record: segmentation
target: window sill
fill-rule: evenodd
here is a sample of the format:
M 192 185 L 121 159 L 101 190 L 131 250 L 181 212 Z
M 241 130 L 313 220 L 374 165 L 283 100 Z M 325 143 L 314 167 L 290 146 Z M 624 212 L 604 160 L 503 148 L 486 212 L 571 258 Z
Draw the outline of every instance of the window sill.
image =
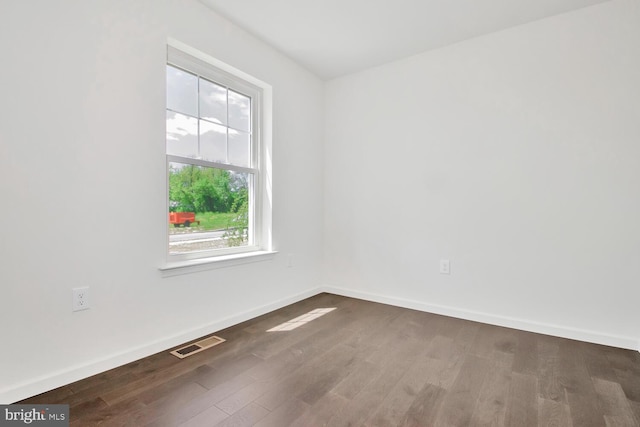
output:
M 167 262 L 159 268 L 163 277 L 167 277 L 204 271 L 213 269 L 224 268 L 244 264 L 271 260 L 279 252 L 275 251 L 255 251 L 242 253 L 190 260 L 174 262 Z

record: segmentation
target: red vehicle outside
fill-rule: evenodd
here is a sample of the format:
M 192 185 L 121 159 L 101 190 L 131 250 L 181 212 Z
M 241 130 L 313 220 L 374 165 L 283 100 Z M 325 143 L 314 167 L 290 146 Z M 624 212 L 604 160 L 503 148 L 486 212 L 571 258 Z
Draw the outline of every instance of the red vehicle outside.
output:
M 195 212 L 169 212 L 169 222 L 175 226 L 173 227 L 179 227 L 181 224 L 185 227 L 190 227 L 191 224 L 195 223 L 200 224 L 200 221 L 195 220 Z

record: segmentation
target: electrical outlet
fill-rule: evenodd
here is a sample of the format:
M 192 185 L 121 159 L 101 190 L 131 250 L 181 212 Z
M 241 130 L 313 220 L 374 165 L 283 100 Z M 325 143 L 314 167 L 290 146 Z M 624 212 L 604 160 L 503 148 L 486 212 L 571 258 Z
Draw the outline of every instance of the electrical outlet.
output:
M 449 275 L 450 273 L 450 261 L 448 260 L 443 259 L 441 260 L 440 261 L 440 274 L 444 274 Z
M 81 288 L 76 288 L 72 289 L 73 297 L 73 312 L 77 311 L 86 310 L 90 308 L 89 301 L 89 287 L 85 287 Z

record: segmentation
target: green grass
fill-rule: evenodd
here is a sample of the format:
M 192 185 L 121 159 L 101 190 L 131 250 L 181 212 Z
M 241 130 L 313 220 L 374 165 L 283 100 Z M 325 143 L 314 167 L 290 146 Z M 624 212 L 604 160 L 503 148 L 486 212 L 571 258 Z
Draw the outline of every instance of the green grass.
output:
M 200 222 L 199 228 L 206 230 L 215 230 L 226 229 L 230 225 L 232 225 L 232 220 L 234 219 L 239 215 L 236 213 L 220 213 L 209 212 L 205 213 L 196 213 L 196 220 Z
M 175 227 L 169 224 L 169 234 L 180 234 L 188 232 L 206 231 L 223 230 L 234 225 L 234 220 L 238 215 L 238 213 L 220 213 L 209 212 L 205 213 L 196 213 L 196 221 L 200 221 L 200 224 L 195 223 L 188 227 Z

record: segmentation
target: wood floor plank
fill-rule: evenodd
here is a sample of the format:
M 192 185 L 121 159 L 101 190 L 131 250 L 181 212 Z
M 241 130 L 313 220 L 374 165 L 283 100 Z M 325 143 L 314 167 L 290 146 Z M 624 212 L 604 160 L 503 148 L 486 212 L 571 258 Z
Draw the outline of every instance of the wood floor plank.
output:
M 495 343 L 498 338 L 497 333 L 497 328 L 486 324 L 480 324 L 477 328 L 472 345 L 469 350 L 469 353 L 483 358 L 490 359 L 494 353 L 495 347 Z
M 323 293 L 215 333 L 227 339 L 226 343 L 181 360 L 164 352 L 22 401 L 27 403 L 65 403 L 70 405 L 70 426 L 164 426 L 190 425 L 249 426 L 412 426 L 461 425 L 468 426 L 640 426 L 640 353 L 526 332 Z M 332 312 L 291 331 L 272 333 L 269 328 L 317 308 L 336 307 Z
M 174 378 L 167 378 L 166 381 L 157 383 L 153 388 L 140 388 L 140 392 L 137 393 L 133 392 L 128 393 L 129 399 L 133 397 L 146 405 L 149 405 L 158 400 L 163 399 L 175 392 L 175 390 L 185 385 L 189 385 L 193 383 L 197 383 L 199 378 L 203 375 L 208 375 L 213 369 L 207 365 L 202 365 L 191 371 Z M 114 404 L 113 398 L 107 402 L 112 405 Z M 115 403 L 119 403 L 123 401 L 123 399 L 118 399 Z
M 566 397 L 564 388 L 561 383 L 559 376 L 559 351 L 560 347 L 558 343 L 544 339 L 539 341 L 538 349 L 539 353 L 538 366 L 538 395 L 543 399 L 558 402 L 566 403 Z
M 216 427 L 247 427 L 252 426 L 269 414 L 268 410 L 254 403 L 251 403 L 244 407 L 240 410 L 216 425 Z
M 112 405 L 132 397 L 134 397 L 148 390 L 155 389 L 162 386 L 168 381 L 176 378 L 183 383 L 188 383 L 194 378 L 201 376 L 203 372 L 207 372 L 212 369 L 208 366 L 199 364 L 187 359 L 183 359 L 187 363 L 180 363 L 172 365 L 165 369 L 127 383 L 121 387 L 99 395 L 110 405 Z
M 566 392 L 573 424 L 577 426 L 592 427 L 601 426 L 605 424 L 604 419 L 604 415 L 600 409 L 597 401 L 590 392 L 576 391 L 578 392 Z
M 636 422 L 635 418 L 624 415 L 605 415 L 604 420 L 607 426 L 608 427 L 637 427 L 638 423 Z
M 496 335 L 497 337 L 494 342 L 494 349 L 499 352 L 514 355 L 517 349 L 517 342 L 518 344 L 517 335 L 518 331 L 510 328 L 503 327 L 499 327 L 495 326 L 497 332 Z
M 344 343 L 359 348 L 378 348 L 387 338 L 385 335 L 380 333 L 380 329 L 392 324 L 401 315 L 403 311 L 397 307 L 390 306 L 386 306 L 382 304 L 373 304 L 362 308 L 360 313 L 355 317 L 355 321 L 342 326 L 353 330 L 353 334 Z
M 629 401 L 635 420 L 638 426 L 640 426 L 640 404 L 639 402 Z
M 424 387 L 419 391 L 412 403 L 398 424 L 398 426 L 407 427 L 421 427 L 434 425 L 438 411 L 447 392 L 445 389 L 430 383 L 426 383 Z
M 376 330 L 377 336 L 383 338 L 373 352 L 370 347 L 365 347 L 368 353 L 365 360 L 378 365 L 385 363 L 390 356 L 396 351 L 401 352 L 408 342 L 413 342 L 424 339 L 420 331 L 420 324 L 414 320 L 418 312 L 411 311 L 407 311 L 394 319 L 390 324 L 380 327 Z
M 195 398 L 208 391 L 197 383 L 187 383 L 175 389 L 169 394 L 160 399 L 155 400 L 150 404 L 135 410 L 125 412 L 113 417 L 105 424 L 112 426 L 126 425 L 139 426 L 154 425 L 155 427 L 177 425 L 171 421 L 173 415 Z
M 604 415 L 621 417 L 623 419 L 634 419 L 634 415 L 631 407 L 622 388 L 619 383 L 605 380 L 598 378 L 592 378 L 595 390 L 599 398 L 600 406 Z
M 275 378 L 279 378 L 302 365 L 310 356 L 303 351 L 297 348 L 290 348 L 284 350 L 277 354 L 266 359 L 245 371 L 246 374 L 260 381 L 264 381 L 271 380 Z
M 337 351 L 327 354 L 326 358 L 321 359 L 321 363 L 315 364 L 313 369 L 310 373 L 305 374 L 307 385 L 299 389 L 300 391 L 295 395 L 301 400 L 311 405 L 315 403 L 327 393 L 345 376 L 354 370 L 355 362 L 355 350 L 352 346 L 339 345 L 334 349 Z
M 613 368 L 609 362 L 601 346 L 585 343 L 579 343 L 585 365 L 589 373 L 592 378 L 598 378 L 610 381 L 617 381 L 617 376 Z
M 570 411 L 568 404 L 559 401 L 551 400 L 540 397 L 538 397 L 538 426 L 559 427 L 573 427 Z
M 312 388 L 318 386 L 317 381 L 327 381 L 322 383 L 322 389 L 315 392 L 327 391 L 338 378 L 335 373 L 329 374 L 329 379 L 325 378 L 323 367 L 326 367 L 325 360 L 331 360 L 334 356 L 343 363 L 346 363 L 353 358 L 354 348 L 341 344 L 337 344 L 330 348 L 325 357 L 316 357 L 309 363 L 292 372 L 284 378 L 270 390 L 258 398 L 255 402 L 267 409 L 272 410 L 279 406 L 285 401 L 290 399 L 291 395 L 300 396 L 305 393 L 308 399 L 315 399 L 312 395 Z
M 637 380 L 640 375 L 640 373 L 634 373 L 630 371 L 624 371 L 616 369 L 615 370 L 619 382 L 627 398 L 631 401 L 635 402 L 640 403 L 640 381 Z
M 467 321 L 451 317 L 445 317 L 442 322 L 440 322 L 437 334 L 442 336 L 447 337 L 454 339 L 456 338 Z
M 502 360 L 498 359 L 493 361 L 492 365 L 485 378 L 483 383 L 474 408 L 471 419 L 470 426 L 500 426 L 504 424 L 511 379 L 511 368 L 509 364 L 504 364 Z
M 464 355 L 461 354 L 448 360 L 432 359 L 428 366 L 425 375 L 428 378 L 426 382 L 437 386 L 446 390 L 450 390 L 457 377 L 462 365 L 464 361 Z
M 504 367 L 511 368 L 515 358 L 515 353 L 517 346 L 517 341 L 514 334 L 514 330 L 485 324 L 478 324 L 477 332 L 475 336 L 472 344 L 469 348 L 468 352 L 477 356 L 495 361 L 499 361 Z
M 336 414 L 340 414 L 347 410 L 348 412 L 349 399 L 331 392 L 325 394 L 322 398 L 312 405 L 310 409 L 292 423 L 290 427 L 298 427 L 321 426 L 326 425 L 331 418 Z
M 453 385 L 446 395 L 438 413 L 435 426 L 469 426 L 476 402 L 480 394 L 480 390 L 491 365 L 489 360 L 472 355 L 465 355 L 463 363 Z
M 539 337 L 537 334 L 526 332 L 522 332 L 518 334 L 518 341 L 515 353 L 513 368 L 513 372 L 524 374 L 536 374 L 538 367 L 538 341 Z
M 334 355 L 341 357 L 352 358 L 353 348 L 340 343 L 333 343 L 325 348 L 317 354 L 313 354 L 307 363 L 290 372 L 274 385 L 271 390 L 259 397 L 255 402 L 269 410 L 273 410 L 287 400 L 291 398 L 290 393 L 294 392 L 298 395 L 309 387 L 312 380 L 308 379 L 319 374 L 325 364 L 325 360 L 331 360 L 331 356 Z
M 99 388 L 103 393 L 116 388 L 120 387 L 134 379 L 138 379 L 162 370 L 169 366 L 177 363 L 176 357 L 166 352 L 161 352 L 126 365 L 126 369 L 119 368 L 115 368 L 80 381 L 69 384 L 74 393 L 86 393 L 95 388 Z M 105 388 L 110 385 L 111 389 Z
M 344 402 L 344 404 L 339 404 L 332 408 L 330 413 L 308 411 L 309 413 L 299 418 L 295 423 L 301 427 L 303 427 L 304 418 L 311 417 L 319 417 L 322 421 L 321 425 L 325 427 L 333 425 L 350 425 L 347 423 L 342 422 L 342 420 L 348 420 L 353 412 L 352 402 L 344 397 L 336 395 L 332 392 L 328 392 L 327 399 L 335 398 L 337 402 Z
M 220 423 L 225 420 L 229 417 L 226 413 L 215 406 L 213 406 L 191 418 L 187 421 L 178 425 L 184 427 L 195 427 L 210 426 L 214 426 Z
M 97 424 L 105 420 L 105 418 L 101 416 L 96 416 L 96 414 L 101 414 L 108 410 L 109 406 L 106 402 L 100 398 L 95 399 L 86 401 L 71 408 L 76 416 L 83 418 L 85 424 Z
M 626 350 L 610 347 L 599 347 L 606 355 L 607 359 L 614 370 L 636 374 L 640 373 L 640 353 L 636 351 Z
M 461 349 L 455 346 L 455 342 L 454 338 L 448 337 L 441 335 L 436 335 L 432 340 L 431 344 L 427 352 L 427 356 L 434 359 L 447 360 L 456 354 L 460 354 L 459 353 Z
M 395 424 L 398 420 L 402 419 L 413 403 L 417 395 L 424 387 L 431 376 L 431 368 L 435 360 L 426 356 L 426 345 L 422 352 L 418 357 L 416 361 L 411 365 L 403 376 L 393 388 L 366 422 L 367 425 L 384 427 Z
M 516 427 L 523 426 L 534 426 L 538 424 L 538 413 L 537 378 L 532 375 L 523 374 L 516 372 L 512 372 L 511 377 L 511 382 L 504 425 Z
M 230 379 L 263 362 L 263 360 L 253 354 L 249 354 L 228 362 L 224 363 L 224 369 L 221 368 L 220 365 L 216 364 L 217 368 L 210 367 L 210 372 L 204 373 L 200 375 L 195 380 L 204 387 L 208 389 L 214 388 L 220 384 L 227 382 Z
M 344 327 L 344 324 L 337 326 L 337 324 L 329 324 L 326 328 L 314 333 L 308 333 L 304 330 L 297 331 L 300 337 L 296 343 L 289 349 L 305 363 L 309 363 L 313 360 L 316 360 L 331 349 L 337 344 L 343 344 L 355 333 L 353 329 Z
M 459 344 L 452 339 L 438 335 L 432 341 L 427 352 L 427 357 L 436 360 L 431 362 L 428 367 L 429 371 L 427 382 L 438 386 L 447 390 L 451 388 L 456 379 L 464 360 L 465 354 Z
M 206 411 L 210 408 L 239 390 L 254 382 L 254 379 L 246 375 L 240 375 L 230 378 L 225 382 L 219 383 L 214 387 L 196 395 L 187 402 L 172 411 L 164 419 L 168 425 L 177 425 L 187 421 L 202 412 Z
M 606 415 L 604 416 L 606 427 L 634 427 L 638 425 L 634 418 L 624 415 Z
M 273 411 L 253 425 L 259 427 L 277 427 L 288 426 L 305 413 L 309 409 L 310 405 L 298 399 L 294 398 L 285 402 Z
M 401 378 L 402 378 L 419 354 L 425 351 L 425 344 L 419 340 L 409 338 L 401 346 L 393 347 L 385 347 L 387 354 L 392 355 L 385 360 L 385 364 L 380 367 L 380 371 L 372 381 L 359 393 L 352 399 L 349 405 L 349 412 L 332 417 L 327 424 L 329 426 L 342 426 L 361 425 L 371 414 L 371 408 L 378 407 Z
M 251 383 L 225 398 L 215 405 L 230 415 L 234 414 L 245 407 L 258 398 L 273 388 L 276 382 L 275 380 L 268 380 L 264 381 L 255 381 Z
M 103 407 L 86 412 L 78 411 L 76 407 L 70 408 L 70 412 L 73 421 L 70 424 L 70 426 L 76 426 L 80 427 L 98 425 L 113 425 L 112 420 L 122 417 L 122 414 L 127 414 L 146 411 L 146 405 L 135 398 L 122 401 L 115 405 Z
M 138 389 L 133 383 L 143 384 L 147 382 L 154 384 L 162 384 L 166 379 L 166 375 L 159 373 L 169 369 L 179 360 L 167 353 L 168 358 L 153 355 L 148 358 L 159 362 L 158 367 L 152 364 L 135 362 L 88 378 L 71 384 L 65 387 L 31 399 L 31 403 L 36 403 L 45 396 L 48 400 L 49 393 L 55 393 L 52 399 L 42 403 L 64 403 L 72 407 L 94 399 L 101 398 L 107 393 L 112 392 L 121 400 L 127 400 L 134 396 L 118 396 L 118 391 L 123 394 L 128 390 Z M 192 363 L 185 369 L 176 372 L 177 376 L 194 368 Z M 68 394 L 72 387 L 80 391 Z M 139 366 L 147 366 L 146 370 L 139 371 Z M 159 377 L 158 383 L 153 382 Z M 168 376 L 174 376 L 171 371 Z M 172 363 L 165 363 L 169 359 Z M 203 365 L 199 362 L 194 365 Z M 117 402 L 109 402 L 113 405 Z M 65 393 L 63 398 L 61 393 Z
M 363 360 L 348 374 L 339 382 L 334 387 L 331 392 L 347 399 L 353 399 L 365 387 L 374 379 L 379 371 L 379 366 L 366 360 Z
M 559 358 L 560 356 L 560 371 L 559 375 L 560 381 L 565 390 L 567 400 L 570 409 L 572 421 L 574 425 L 583 427 L 597 426 L 601 426 L 605 424 L 604 415 L 601 410 L 599 400 L 592 381 L 583 359 L 579 343 L 575 341 L 567 340 L 560 344 Z

